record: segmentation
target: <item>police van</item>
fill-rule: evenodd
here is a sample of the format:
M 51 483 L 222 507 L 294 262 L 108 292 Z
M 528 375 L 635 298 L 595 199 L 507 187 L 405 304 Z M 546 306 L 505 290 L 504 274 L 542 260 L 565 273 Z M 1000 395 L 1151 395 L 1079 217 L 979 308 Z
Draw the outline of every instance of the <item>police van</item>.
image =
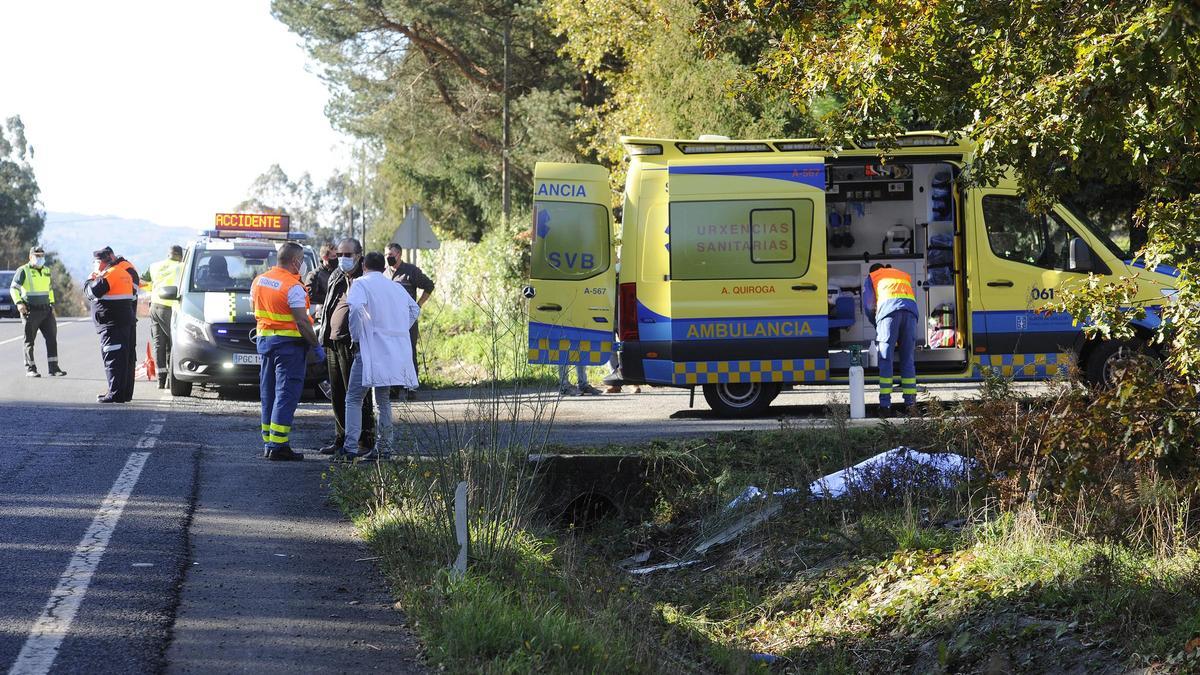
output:
M 967 186 L 960 176 L 974 153 L 970 143 L 940 132 L 904 134 L 882 164 L 875 143 L 868 141 L 829 153 L 813 140 L 762 140 L 621 138 L 629 158 L 620 226 L 620 279 L 616 271 L 618 234 L 612 214 L 608 170 L 597 165 L 538 163 L 535 170 L 528 346 L 530 363 L 600 365 L 620 351 L 619 382 L 700 388 L 713 410 L 727 416 L 760 414 L 783 388 L 804 384 L 846 384 L 853 351 L 867 351 L 876 335 L 861 306 L 861 287 L 871 265 L 882 262 L 912 276 L 920 313 L 916 368 L 921 382 L 979 380 L 986 368 L 1016 379 L 1048 379 L 1076 362 L 1091 381 L 1109 381 L 1118 358 L 1145 350 L 1160 321 L 1155 310 L 1172 294 L 1178 271 L 1161 265 L 1151 271 L 1070 204 L 1059 204 L 1043 216 L 1029 213 L 1011 173 L 992 186 Z M 1134 343 L 1088 340 L 1070 316 L 1047 309 L 1059 293 L 1090 274 L 1137 283 L 1137 301 L 1149 308 Z M 868 380 L 878 372 L 867 363 Z
M 256 322 L 250 300 L 251 281 L 277 264 L 277 249 L 286 241 L 304 242 L 308 235 L 291 231 L 287 216 L 268 214 L 218 214 L 216 228 L 203 232 L 201 237 L 186 246 L 178 288 L 163 288 L 163 297 L 180 301 L 172 317 L 172 350 L 168 369 L 170 390 L 173 396 L 189 397 L 195 385 L 223 386 L 258 385 L 261 359 L 255 344 Z M 306 372 L 306 387 L 314 387 L 325 379 L 325 363 L 317 360 L 310 349 Z M 306 244 L 301 278 L 317 265 L 316 254 Z

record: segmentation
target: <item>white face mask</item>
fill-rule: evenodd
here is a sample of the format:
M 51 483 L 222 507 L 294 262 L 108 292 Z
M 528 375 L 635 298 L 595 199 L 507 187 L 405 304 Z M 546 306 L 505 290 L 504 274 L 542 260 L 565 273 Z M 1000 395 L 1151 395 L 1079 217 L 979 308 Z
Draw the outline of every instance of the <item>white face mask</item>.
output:
M 33 264 L 37 267 L 42 267 L 45 263 L 45 257 L 41 256 L 38 256 L 33 259 Z
M 348 272 L 353 269 L 355 265 L 355 261 L 353 257 L 339 257 L 338 262 L 339 268 L 344 272 Z

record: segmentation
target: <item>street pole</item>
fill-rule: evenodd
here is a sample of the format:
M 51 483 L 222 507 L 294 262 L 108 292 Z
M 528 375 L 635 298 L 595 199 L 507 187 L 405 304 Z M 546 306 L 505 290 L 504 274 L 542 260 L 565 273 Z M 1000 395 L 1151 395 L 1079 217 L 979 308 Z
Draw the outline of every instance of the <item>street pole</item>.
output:
M 505 17 L 503 40 L 503 80 L 502 103 L 502 204 L 503 224 L 506 228 L 509 222 L 510 206 L 510 182 L 509 159 L 510 129 L 509 84 L 510 70 L 511 13 Z

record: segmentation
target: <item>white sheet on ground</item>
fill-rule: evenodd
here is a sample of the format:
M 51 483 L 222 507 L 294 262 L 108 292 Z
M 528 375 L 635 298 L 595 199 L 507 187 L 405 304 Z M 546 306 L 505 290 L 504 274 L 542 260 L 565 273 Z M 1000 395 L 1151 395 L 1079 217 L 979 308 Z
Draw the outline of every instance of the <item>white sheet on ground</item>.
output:
M 837 498 L 843 496 L 855 485 L 861 485 L 865 476 L 871 471 L 890 466 L 894 467 L 909 464 L 918 464 L 930 466 L 942 474 L 947 486 L 951 485 L 964 475 L 969 460 L 959 455 L 950 453 L 925 453 L 902 446 L 867 459 L 847 469 L 830 474 L 812 483 L 809 488 L 812 496 L 818 498 Z

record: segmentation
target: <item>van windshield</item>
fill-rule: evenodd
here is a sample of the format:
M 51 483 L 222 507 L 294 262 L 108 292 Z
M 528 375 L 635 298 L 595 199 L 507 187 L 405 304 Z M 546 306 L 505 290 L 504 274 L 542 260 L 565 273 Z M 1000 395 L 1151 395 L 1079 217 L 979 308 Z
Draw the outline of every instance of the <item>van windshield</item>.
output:
M 190 290 L 200 292 L 249 292 L 253 278 L 275 266 L 277 257 L 274 247 L 225 247 L 208 245 L 193 252 L 190 274 Z
M 1132 256 L 1129 233 L 1127 229 L 1122 232 L 1118 226 L 1107 228 L 1102 227 L 1087 215 L 1087 211 L 1076 203 L 1070 200 L 1063 200 L 1062 204 L 1098 240 L 1119 260 L 1129 260 Z M 1123 241 L 1124 246 L 1116 242 L 1111 234 Z

